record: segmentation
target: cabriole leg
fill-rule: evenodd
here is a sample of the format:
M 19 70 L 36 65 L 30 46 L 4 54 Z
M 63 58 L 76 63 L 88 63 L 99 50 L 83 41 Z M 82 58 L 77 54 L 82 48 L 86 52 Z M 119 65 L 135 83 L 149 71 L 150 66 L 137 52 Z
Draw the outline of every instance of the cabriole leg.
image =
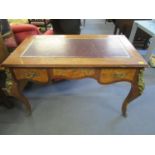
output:
M 27 98 L 23 95 L 22 90 L 20 87 L 20 83 L 21 85 L 20 81 L 15 80 L 15 79 L 12 72 L 10 70 L 6 70 L 7 79 L 6 80 L 6 90 L 9 95 L 14 97 L 16 98 L 23 103 L 23 104 L 25 108 L 27 113 L 30 114 L 31 114 L 31 106 Z
M 136 75 L 135 79 L 134 80 L 131 84 L 131 88 L 129 93 L 125 100 L 124 101 L 122 107 L 122 114 L 125 118 L 127 115 L 127 107 L 130 102 L 135 99 L 142 94 L 142 93 L 144 89 L 144 83 L 143 70 L 139 70 L 139 71 Z

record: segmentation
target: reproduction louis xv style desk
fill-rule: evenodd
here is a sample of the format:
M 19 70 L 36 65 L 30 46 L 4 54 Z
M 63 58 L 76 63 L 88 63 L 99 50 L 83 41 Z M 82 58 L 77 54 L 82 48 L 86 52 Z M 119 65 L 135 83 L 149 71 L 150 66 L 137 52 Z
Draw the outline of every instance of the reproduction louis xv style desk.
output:
M 6 84 L 8 92 L 11 95 L 19 99 L 25 106 L 28 112 L 31 112 L 31 106 L 28 100 L 22 93 L 23 87 L 27 81 L 31 81 L 44 83 L 48 83 L 51 79 L 56 78 L 70 79 L 93 78 L 97 80 L 101 84 L 108 84 L 116 82 L 126 81 L 131 83 L 131 88 L 129 93 L 122 105 L 122 112 L 123 116 L 126 116 L 127 107 L 130 102 L 139 96 L 140 96 L 144 88 L 143 73 L 145 67 L 147 67 L 147 63 L 145 61 L 138 53 L 131 43 L 127 40 L 125 36 L 121 35 L 56 35 L 54 36 L 32 36 L 28 38 L 3 62 L 3 66 L 7 69 L 8 79 Z

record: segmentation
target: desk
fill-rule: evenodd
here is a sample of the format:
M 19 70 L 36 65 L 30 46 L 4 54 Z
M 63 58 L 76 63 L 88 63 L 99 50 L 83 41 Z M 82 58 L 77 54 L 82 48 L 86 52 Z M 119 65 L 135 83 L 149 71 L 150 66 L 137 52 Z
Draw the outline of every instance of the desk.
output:
M 143 71 L 147 64 L 144 59 L 140 56 L 136 50 L 128 40 L 122 35 L 57 35 L 53 36 L 33 36 L 28 38 L 3 62 L 3 66 L 9 69 L 8 76 L 8 92 L 20 100 L 25 106 L 28 112 L 31 112 L 31 106 L 28 100 L 22 93 L 22 81 L 31 81 L 44 83 L 48 83 L 51 79 L 55 78 L 74 79 L 80 79 L 89 77 L 97 80 L 101 84 L 108 84 L 116 82 L 125 81 L 131 83 L 131 89 L 128 95 L 124 101 L 122 105 L 122 112 L 123 116 L 126 116 L 127 104 L 128 106 L 129 102 L 140 96 L 144 88 L 143 75 Z M 10 84 L 10 78 L 12 82 Z
M 129 39 L 131 42 L 132 43 L 133 43 L 136 32 L 138 28 L 142 29 L 143 31 L 147 33 L 151 36 L 152 36 L 151 41 L 150 39 L 150 44 L 148 48 L 148 52 L 146 58 L 146 59 L 148 62 L 152 54 L 152 50 L 155 50 L 155 21 L 153 20 L 136 20 L 138 21 L 134 21 L 133 25 Z

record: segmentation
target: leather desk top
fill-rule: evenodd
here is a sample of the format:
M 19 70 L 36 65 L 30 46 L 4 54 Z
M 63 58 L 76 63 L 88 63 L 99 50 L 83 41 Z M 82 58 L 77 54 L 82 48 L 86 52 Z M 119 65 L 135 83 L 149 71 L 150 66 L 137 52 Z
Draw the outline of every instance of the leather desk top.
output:
M 83 39 L 85 40 L 79 39 L 71 39 L 69 38 L 65 39 L 61 37 L 51 38 L 38 38 L 31 41 L 33 42 L 30 43 L 28 48 L 22 53 L 21 57 L 72 57 L 95 58 L 114 57 L 129 57 L 128 52 L 127 54 L 126 50 L 122 43 L 121 45 L 121 41 L 120 39 L 110 38 L 90 39 Z
M 127 40 L 125 36 L 121 35 L 53 35 L 49 36 L 32 36 L 28 38 L 23 42 L 20 45 L 8 58 L 4 61 L 3 66 L 10 67 L 146 67 L 147 63 L 145 61 L 138 53 L 131 43 Z

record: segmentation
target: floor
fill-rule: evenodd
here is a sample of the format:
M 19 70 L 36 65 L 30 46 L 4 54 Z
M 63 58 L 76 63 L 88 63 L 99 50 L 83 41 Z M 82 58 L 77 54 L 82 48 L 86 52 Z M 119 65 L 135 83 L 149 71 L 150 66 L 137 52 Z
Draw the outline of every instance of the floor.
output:
M 154 94 L 155 90 L 155 70 L 152 68 L 147 68 L 145 72 L 145 79 L 146 87 L 142 96 L 135 100 L 129 105 L 128 110 L 128 117 L 126 118 L 122 117 L 120 112 L 121 104 L 124 99 L 129 91 L 130 87 L 130 84 L 125 82 L 123 83 L 117 83 L 110 85 L 102 85 L 98 84 L 95 80 L 91 79 L 64 81 L 49 85 L 37 85 L 35 84 L 24 92 L 31 102 L 33 111 L 32 116 L 26 116 L 22 108 L 19 103 L 14 108 L 9 110 L 2 107 L 0 107 L 0 134 L 54 134 L 58 135 L 65 134 L 87 134 L 85 135 L 96 134 L 110 135 L 119 134 L 155 134 L 155 125 L 154 121 L 155 115 L 154 109 L 155 105 L 155 98 Z M 82 29 L 82 34 L 112 34 L 114 27 L 112 23 L 107 23 L 103 20 L 86 20 L 86 25 Z

